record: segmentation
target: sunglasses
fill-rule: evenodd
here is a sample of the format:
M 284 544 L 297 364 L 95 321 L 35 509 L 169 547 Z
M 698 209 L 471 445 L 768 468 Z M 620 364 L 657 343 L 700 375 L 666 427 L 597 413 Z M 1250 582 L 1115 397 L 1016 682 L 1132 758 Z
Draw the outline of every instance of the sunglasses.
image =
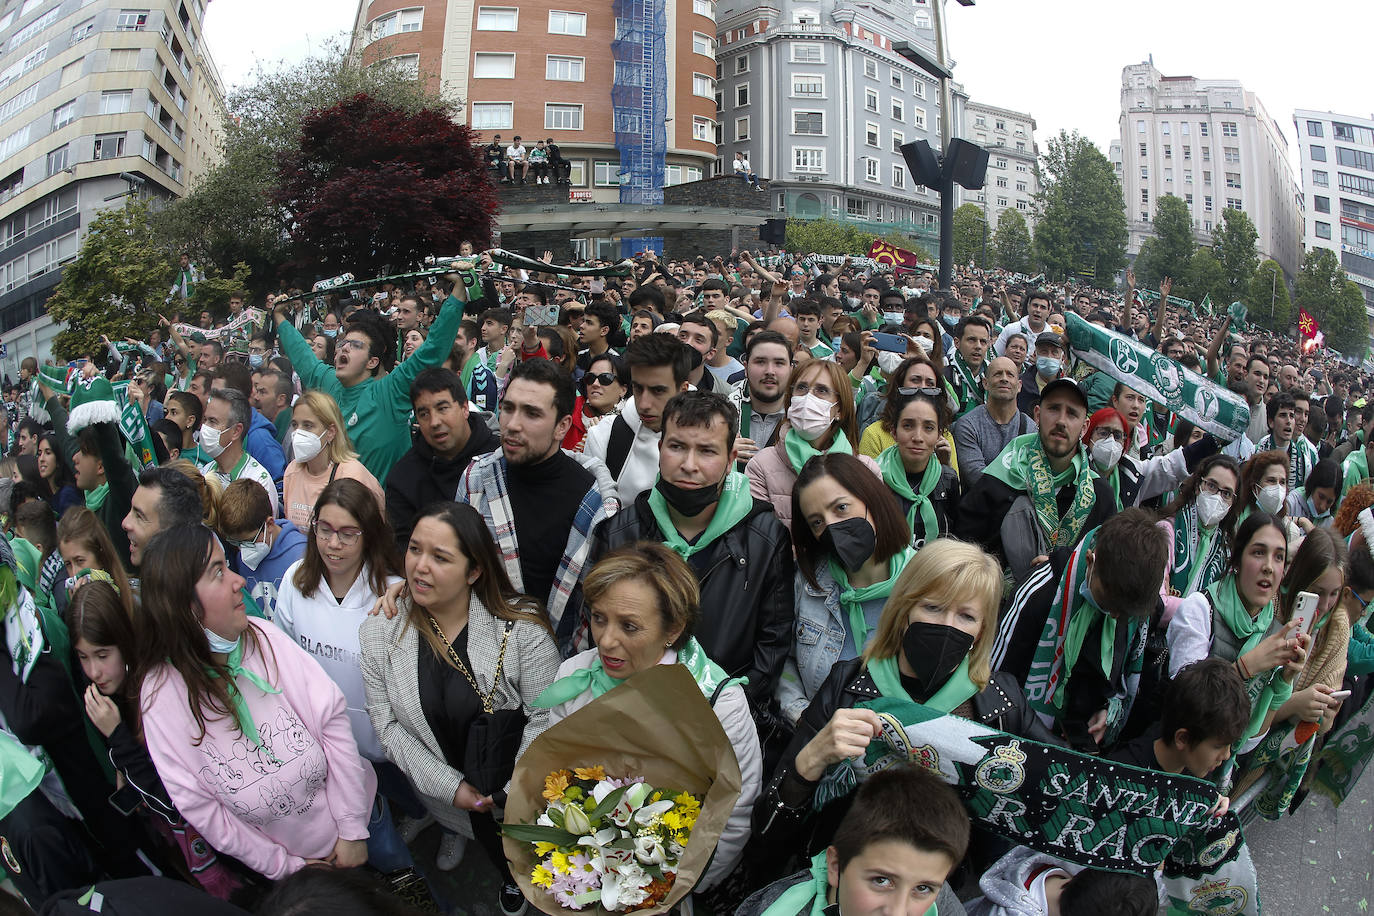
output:
M 918 395 L 934 398 L 939 397 L 942 393 L 939 388 L 931 387 L 918 388 L 898 387 L 898 394 L 904 397 L 912 397 Z
M 615 374 L 610 372 L 604 372 L 584 376 L 587 387 L 594 383 L 605 387 L 617 382 L 619 377 Z

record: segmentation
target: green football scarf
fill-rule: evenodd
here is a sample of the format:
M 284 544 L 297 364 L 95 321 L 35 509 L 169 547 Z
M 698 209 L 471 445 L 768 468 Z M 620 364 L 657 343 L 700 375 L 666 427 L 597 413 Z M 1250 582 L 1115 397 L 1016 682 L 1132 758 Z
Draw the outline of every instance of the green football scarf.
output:
M 1172 561 L 1170 571 L 1170 589 L 1179 596 L 1184 597 L 1206 588 L 1221 579 L 1225 574 L 1227 556 L 1226 539 L 1219 526 L 1210 529 L 1201 527 L 1195 505 L 1189 504 L 1175 515 Z
M 789 428 L 784 438 L 784 450 L 789 463 L 795 473 L 800 474 L 802 468 L 809 459 L 821 454 L 834 453 L 853 454 L 853 450 L 843 429 L 837 428 L 830 448 L 823 451 L 817 449 L 793 429 Z
M 893 445 L 884 450 L 878 457 L 877 462 L 884 480 L 897 496 L 913 504 L 907 513 L 907 520 L 912 532 L 912 544 L 934 540 L 940 536 L 938 521 L 929 498 L 939 481 L 942 470 L 941 464 L 933 454 L 929 458 L 917 489 L 913 490 L 897 446 Z
M 957 350 L 952 358 L 955 374 L 953 386 L 958 403 L 956 415 L 960 416 L 984 402 L 985 393 L 981 383 L 985 366 L 976 373 L 969 367 Z
M 107 498 L 109 490 L 109 482 L 101 484 L 97 487 L 84 493 L 85 506 L 92 511 L 98 513 Z
M 1069 468 L 1058 474 L 1053 473 L 1037 432 L 1025 434 L 1012 440 L 986 469 L 985 473 L 1028 495 L 1051 550 L 1072 544 L 1081 532 L 1095 503 L 1095 491 L 1092 481 L 1095 475 L 1080 445 Z M 1055 494 L 1061 488 L 1071 485 L 1076 489 L 1068 511 L 1060 518 Z
M 967 655 L 946 682 L 923 704 L 917 704 L 942 713 L 950 713 L 980 691 L 969 677 L 969 659 Z M 880 692 L 887 698 L 915 703 L 901 683 L 899 664 L 894 656 L 880 659 L 871 659 L 866 666 Z
M 606 672 L 598 654 L 589 667 L 577 670 L 549 685 L 534 702 L 534 707 L 551 708 L 571 700 L 590 690 L 594 699 L 620 686 L 625 680 L 612 677 Z M 748 678 L 730 678 L 725 671 L 710 659 L 695 638 L 689 638 L 686 644 L 677 654 L 677 662 L 687 668 L 706 697 L 710 698 L 721 684 L 747 684 Z
M 889 576 L 884 580 L 857 588 L 851 586 L 846 572 L 832 555 L 828 560 L 830 574 L 840 589 L 839 602 L 847 615 L 856 650 L 861 654 L 867 644 L 870 631 L 863 613 L 862 605 L 875 599 L 888 597 L 896 580 L 915 552 L 908 546 L 889 560 Z
M 713 515 L 705 530 L 693 544 L 689 544 L 677 530 L 672 520 L 666 500 L 656 486 L 650 490 L 648 502 L 660 530 L 663 534 L 665 545 L 685 559 L 706 548 L 747 517 L 752 509 L 753 503 L 748 480 L 745 474 L 732 470 L 727 474 Z

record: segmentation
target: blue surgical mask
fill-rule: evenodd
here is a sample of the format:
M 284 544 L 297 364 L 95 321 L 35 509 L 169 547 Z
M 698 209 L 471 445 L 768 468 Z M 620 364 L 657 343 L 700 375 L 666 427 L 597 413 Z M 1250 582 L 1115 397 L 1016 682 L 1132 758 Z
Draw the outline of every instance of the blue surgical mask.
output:
M 264 354 L 250 353 L 248 360 L 250 367 L 255 368 L 261 367 L 264 361 Z
M 337 337 L 338 332 L 337 328 L 332 329 L 326 328 L 321 331 L 325 336 L 329 338 L 333 338 Z
M 961 316 L 957 315 L 944 314 L 942 317 L 943 323 L 950 328 L 957 326 Z
M 1052 357 L 1036 357 L 1036 364 L 1037 372 L 1043 377 L 1047 378 L 1057 376 L 1061 370 L 1062 366 L 1062 360 Z
M 208 641 L 211 652 L 226 655 L 231 653 L 239 646 L 240 639 L 227 640 L 208 628 L 202 627 Z
M 836 352 L 838 352 L 840 348 L 841 344 L 841 336 L 834 336 L 831 340 L 832 349 Z
M 884 312 L 882 317 L 885 324 L 898 325 L 903 325 L 905 317 L 905 312 Z

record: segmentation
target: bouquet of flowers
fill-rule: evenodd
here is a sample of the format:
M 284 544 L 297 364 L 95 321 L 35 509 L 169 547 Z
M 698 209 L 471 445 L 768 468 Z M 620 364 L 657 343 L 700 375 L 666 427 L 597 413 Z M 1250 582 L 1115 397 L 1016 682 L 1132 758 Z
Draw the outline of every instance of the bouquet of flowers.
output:
M 736 756 L 711 706 L 683 665 L 659 665 L 635 676 L 541 733 L 518 759 L 503 816 L 503 843 L 513 876 L 532 905 L 550 916 L 636 911 L 637 916 L 656 916 L 667 911 L 690 893 L 704 875 L 742 787 Z
M 673 886 L 679 864 L 701 810 L 701 799 L 691 793 L 658 789 L 639 779 L 611 779 L 599 765 L 554 771 L 545 778 L 543 796 L 547 804 L 535 824 L 505 826 L 504 835 L 532 844 L 537 861 L 530 874 L 530 883 L 552 895 L 559 905 L 577 911 L 597 902 L 608 912 L 625 912 L 657 906 L 666 899 Z

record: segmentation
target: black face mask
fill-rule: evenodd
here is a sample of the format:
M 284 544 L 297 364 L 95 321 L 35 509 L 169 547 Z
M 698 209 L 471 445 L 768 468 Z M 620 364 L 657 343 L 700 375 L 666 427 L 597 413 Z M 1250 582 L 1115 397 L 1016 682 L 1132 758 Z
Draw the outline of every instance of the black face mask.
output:
M 917 621 L 909 624 L 903 636 L 902 645 L 904 656 L 921 684 L 921 695 L 913 695 L 914 700 L 924 703 L 940 689 L 968 655 L 974 645 L 974 637 L 964 631 L 942 624 L 933 624 Z
M 876 545 L 876 532 L 866 518 L 850 518 L 828 525 L 819 538 L 820 545 L 837 559 L 846 570 L 851 573 L 858 571 L 872 556 Z
M 691 489 L 684 489 L 660 478 L 655 485 L 656 490 L 660 493 L 671 508 L 686 517 L 690 518 L 699 515 L 720 499 L 720 486 L 714 486 Z

